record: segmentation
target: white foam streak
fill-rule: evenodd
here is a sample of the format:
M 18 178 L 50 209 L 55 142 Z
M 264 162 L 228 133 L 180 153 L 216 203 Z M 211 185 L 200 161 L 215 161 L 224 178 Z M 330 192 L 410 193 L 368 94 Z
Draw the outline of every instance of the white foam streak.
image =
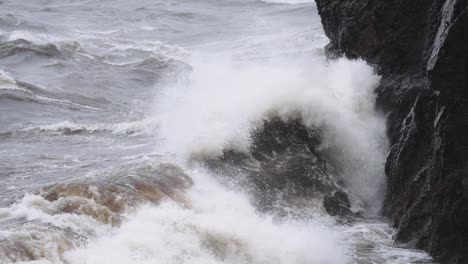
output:
M 10 89 L 17 90 L 21 89 L 17 86 L 16 82 L 12 76 L 8 73 L 7 72 L 0 69 L 0 89 Z
M 40 45 L 44 45 L 48 44 L 52 42 L 58 42 L 62 41 L 62 39 L 54 35 L 42 33 L 37 33 L 29 31 L 23 30 L 15 30 L 10 33 L 8 37 L 8 41 L 24 40 Z
M 158 126 L 158 120 L 154 118 L 148 118 L 140 120 L 127 122 L 113 123 L 104 123 L 82 124 L 69 121 L 65 121 L 53 124 L 42 125 L 38 126 L 37 125 L 24 128 L 22 131 L 29 132 L 40 131 L 44 132 L 57 133 L 72 133 L 85 132 L 89 133 L 102 132 L 110 132 L 117 135 L 131 135 L 135 136 L 152 134 L 156 133 Z

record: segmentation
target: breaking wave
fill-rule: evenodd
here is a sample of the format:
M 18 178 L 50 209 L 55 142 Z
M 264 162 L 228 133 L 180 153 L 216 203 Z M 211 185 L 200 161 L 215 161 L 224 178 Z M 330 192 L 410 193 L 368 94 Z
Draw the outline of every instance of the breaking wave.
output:
M 196 179 L 195 186 L 187 194 L 192 202 L 188 208 L 172 202 L 163 203 L 158 207 L 143 207 L 126 221 L 114 234 L 102 237 L 85 247 L 68 253 L 67 258 L 73 263 L 149 263 L 156 259 L 163 263 L 292 263 L 346 263 L 346 248 L 339 246 L 337 234 L 318 221 L 314 225 L 306 221 L 285 220 L 278 222 L 271 217 L 257 212 L 248 199 L 241 193 L 230 191 L 215 182 L 203 172 L 192 171 L 192 177 Z
M 64 258 L 65 252 L 81 245 L 88 243 L 97 237 L 112 233 L 112 227 L 120 225 L 126 214 L 144 204 L 158 204 L 167 199 L 175 201 L 181 205 L 188 202 L 184 196 L 183 192 L 192 185 L 192 179 L 179 167 L 166 163 L 153 162 L 153 164 L 130 164 L 122 167 L 109 175 L 101 175 L 100 179 L 95 178 L 45 187 L 35 194 L 30 194 L 8 207 L 0 208 L 0 222 L 2 226 L 0 233 L 0 260 L 4 263 L 17 263 L 21 261 L 32 261 L 37 260 L 46 263 L 62 263 L 67 262 Z
M 188 157 L 198 156 L 211 157 L 223 156 L 225 149 L 248 153 L 255 142 L 252 136 L 255 131 L 261 130 L 264 122 L 274 117 L 278 117 L 285 122 L 299 118 L 307 128 L 322 131 L 323 136 L 315 148 L 328 151 L 329 159 L 335 162 L 337 167 L 341 172 L 341 176 L 350 189 L 368 203 L 378 207 L 384 178 L 384 164 L 386 152 L 385 121 L 375 109 L 375 100 L 374 89 L 379 79 L 373 72 L 372 68 L 361 61 L 351 61 L 343 59 L 333 62 L 327 62 L 320 57 L 316 57 L 304 64 L 289 62 L 244 65 L 231 63 L 227 61 L 193 61 L 194 70 L 187 83 L 181 83 L 164 91 L 159 97 L 157 104 L 160 121 L 160 133 L 166 144 L 167 151 Z

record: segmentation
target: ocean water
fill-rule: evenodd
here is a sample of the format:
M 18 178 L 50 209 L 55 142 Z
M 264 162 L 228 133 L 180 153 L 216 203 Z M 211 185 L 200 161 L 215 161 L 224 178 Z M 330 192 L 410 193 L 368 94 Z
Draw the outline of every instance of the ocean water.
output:
M 388 149 L 384 116 L 376 110 L 374 90 L 380 78 L 366 62 L 345 60 L 327 61 L 323 48 L 327 43 L 313 0 L 137 0 L 133 1 L 113 0 L 1 0 L 0 6 L 0 263 L 140 264 L 147 263 L 175 264 L 244 263 L 260 264 L 433 263 L 428 254 L 393 241 L 395 230 L 378 215 L 385 191 L 384 163 Z M 337 193 L 346 195 L 352 209 L 344 214 L 331 212 L 326 202 L 329 198 L 335 205 Z

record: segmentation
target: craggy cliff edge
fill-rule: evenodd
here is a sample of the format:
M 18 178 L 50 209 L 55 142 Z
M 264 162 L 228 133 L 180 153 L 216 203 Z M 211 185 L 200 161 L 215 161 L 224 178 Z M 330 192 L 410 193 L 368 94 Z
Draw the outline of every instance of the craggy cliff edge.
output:
M 344 55 L 351 58 L 362 58 L 373 64 L 382 76 L 382 81 L 377 90 L 379 107 L 388 115 L 388 132 L 391 148 L 386 165 L 388 188 L 382 213 L 391 219 L 398 229 L 397 240 L 426 250 L 443 263 L 468 263 L 468 0 L 316 0 L 325 31 L 331 42 L 326 48 L 329 55 Z

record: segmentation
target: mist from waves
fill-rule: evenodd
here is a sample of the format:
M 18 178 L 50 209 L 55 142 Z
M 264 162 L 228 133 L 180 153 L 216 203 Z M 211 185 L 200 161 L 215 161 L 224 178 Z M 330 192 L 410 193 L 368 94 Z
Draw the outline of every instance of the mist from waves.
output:
M 387 149 L 384 118 L 376 111 L 374 89 L 380 79 L 365 62 L 342 59 L 329 62 L 321 55 L 310 57 L 305 61 L 296 58 L 271 61 L 237 63 L 219 56 L 214 60 L 204 59 L 200 54 L 191 64 L 194 69 L 188 80 L 184 80 L 163 90 L 157 97 L 157 106 L 160 123 L 159 133 L 165 140 L 164 150 L 187 159 L 194 156 L 211 157 L 222 156 L 225 149 L 248 153 L 253 143 L 252 135 L 254 131 L 260 130 L 264 122 L 273 117 L 279 117 L 286 122 L 294 118 L 300 118 L 307 127 L 322 130 L 324 137 L 318 148 L 329 151 L 331 157 L 338 165 L 342 177 L 351 191 L 374 209 L 378 209 L 383 198 L 384 180 L 384 165 Z

